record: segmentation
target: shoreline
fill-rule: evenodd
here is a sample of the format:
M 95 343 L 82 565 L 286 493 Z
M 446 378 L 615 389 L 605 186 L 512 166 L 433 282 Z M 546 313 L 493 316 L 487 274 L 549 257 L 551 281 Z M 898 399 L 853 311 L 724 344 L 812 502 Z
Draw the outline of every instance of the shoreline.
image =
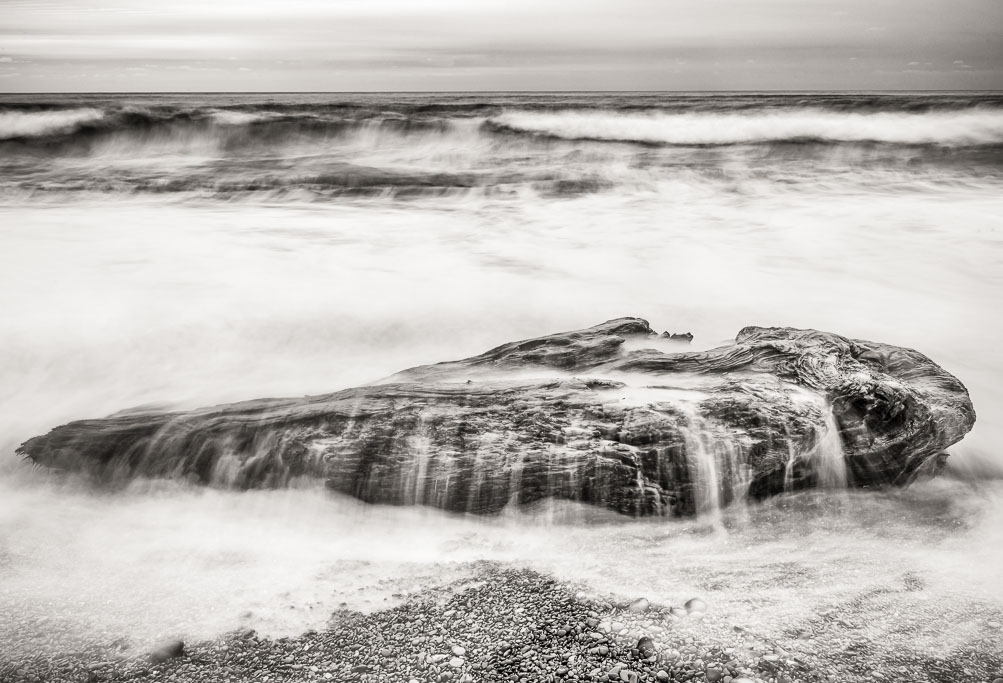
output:
M 1001 610 L 956 604 L 957 613 L 945 612 L 943 604 L 929 604 L 929 618 L 962 623 L 984 622 L 983 635 L 942 657 L 909 651 L 910 624 L 901 624 L 895 640 L 873 639 L 855 632 L 863 619 L 896 618 L 874 610 L 890 597 L 924 590 L 921 578 L 906 575 L 902 586 L 866 589 L 836 609 L 823 610 L 778 634 L 759 634 L 733 623 L 697 598 L 689 607 L 649 604 L 642 597 L 628 604 L 586 594 L 587 587 L 565 583 L 535 571 L 497 562 L 476 562 L 472 577 L 423 593 L 397 607 L 368 614 L 348 611 L 334 612 L 327 628 L 290 638 L 261 639 L 251 630 L 232 632 L 211 640 L 186 644 L 182 656 L 154 665 L 147 656 L 127 657 L 115 653 L 114 644 L 90 651 L 24 661 L 0 661 L 0 681 L 117 683 L 127 681 L 321 681 L 473 683 L 477 681 L 707 681 L 711 683 L 808 683 L 831 681 L 992 682 L 1003 673 L 1003 648 L 999 647 Z

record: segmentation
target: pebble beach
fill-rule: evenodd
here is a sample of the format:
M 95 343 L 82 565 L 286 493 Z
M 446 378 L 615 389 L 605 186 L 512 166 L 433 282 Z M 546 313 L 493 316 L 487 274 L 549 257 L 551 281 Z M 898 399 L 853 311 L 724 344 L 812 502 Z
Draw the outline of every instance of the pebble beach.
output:
M 0 662 L 1 681 L 114 683 L 128 681 L 212 682 L 221 681 L 301 682 L 318 681 L 430 683 L 492 681 L 625 681 L 695 681 L 711 683 L 784 683 L 906 681 L 918 683 L 954 683 L 963 681 L 999 683 L 1003 674 L 1002 613 L 971 604 L 945 605 L 934 601 L 906 620 L 890 612 L 881 617 L 881 603 L 923 593 L 922 581 L 907 577 L 901 586 L 863 592 L 853 599 L 775 634 L 759 634 L 716 613 L 713 605 L 696 596 L 682 605 L 655 605 L 642 596 L 626 602 L 590 593 L 587 587 L 564 583 L 531 570 L 485 562 L 474 567 L 470 578 L 417 594 L 395 608 L 364 615 L 347 610 L 333 613 L 328 628 L 290 638 L 264 639 L 248 628 L 205 642 L 166 641 L 145 656 L 123 655 L 120 643 L 96 644 L 92 649 L 58 656 Z M 924 624 L 945 620 L 978 625 L 981 634 L 946 656 L 924 655 L 911 644 Z M 861 634 L 862 620 L 897 619 L 899 624 L 880 640 Z

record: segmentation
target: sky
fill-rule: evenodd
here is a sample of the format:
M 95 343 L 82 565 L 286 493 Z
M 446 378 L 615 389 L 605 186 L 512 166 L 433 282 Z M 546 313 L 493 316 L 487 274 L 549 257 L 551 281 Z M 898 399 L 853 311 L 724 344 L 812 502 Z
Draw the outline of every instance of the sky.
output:
M 1003 89 L 1003 0 L 168 0 L 0 0 L 0 92 L 601 90 L 638 90 Z

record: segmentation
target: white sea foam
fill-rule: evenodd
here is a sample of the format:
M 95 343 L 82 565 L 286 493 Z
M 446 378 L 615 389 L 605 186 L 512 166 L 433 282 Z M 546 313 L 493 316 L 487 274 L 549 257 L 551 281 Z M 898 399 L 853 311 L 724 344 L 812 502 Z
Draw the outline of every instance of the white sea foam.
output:
M 946 481 L 902 493 L 850 492 L 844 508 L 811 514 L 778 499 L 744 527 L 735 509 L 721 515 L 728 534 L 705 534 L 704 522 L 614 520 L 597 513 L 600 524 L 547 527 L 537 519 L 468 520 L 425 510 L 370 507 L 317 489 L 237 493 L 155 484 L 110 496 L 24 477 L 11 455 L 19 442 L 73 419 L 99 417 L 136 404 L 169 400 L 187 408 L 254 397 L 320 393 L 379 379 L 409 366 L 470 356 L 497 345 L 627 315 L 646 316 L 659 331 L 693 332 L 695 350 L 722 344 L 747 324 L 811 327 L 917 348 L 967 384 L 980 418 L 973 432 L 951 452 L 951 467 L 986 479 L 1003 471 L 1003 365 L 998 347 L 1003 321 L 996 313 L 1003 291 L 1003 193 L 991 162 L 975 171 L 905 151 L 890 163 L 833 145 L 822 160 L 797 154 L 776 158 L 736 148 L 686 152 L 492 135 L 472 119 L 450 127 L 400 131 L 377 125 L 266 149 L 295 172 L 325 172 L 343 160 L 379 169 L 481 172 L 492 182 L 485 189 L 411 200 L 265 201 L 260 194 L 225 202 L 178 194 L 67 194 L 56 191 L 0 198 L 0 581 L 0 650 L 24 645 L 27 654 L 75 646 L 75 636 L 143 643 L 163 634 L 195 638 L 244 624 L 273 635 L 318 627 L 338 604 L 365 610 L 392 603 L 398 593 L 463 575 L 467 559 L 515 561 L 625 595 L 676 603 L 699 594 L 730 620 L 775 634 L 813 611 L 914 572 L 930 589 L 891 597 L 907 608 L 910 595 L 999 601 L 1000 505 Z M 57 185 L 68 177 L 174 179 L 198 165 L 212 177 L 278 173 L 276 165 L 254 166 L 260 150 L 218 143 L 214 134 L 238 129 L 147 130 L 93 144 L 84 156 L 48 158 L 23 177 Z M 537 189 L 552 178 L 574 182 L 599 178 L 606 190 L 553 197 Z M 947 653 L 967 631 L 940 614 L 932 647 Z M 939 512 L 970 504 L 984 516 L 957 510 L 945 531 Z M 920 169 L 902 162 L 913 157 L 935 160 Z M 961 115 L 922 114 L 923 122 Z M 640 392 L 615 397 L 646 401 Z M 220 170 L 227 153 L 236 163 Z
M 935 482 L 913 492 L 806 494 L 745 512 L 726 510 L 719 519 L 716 533 L 703 521 L 630 520 L 568 504 L 546 505 L 537 510 L 481 520 L 427 509 L 371 506 L 318 489 L 230 492 L 195 488 L 177 483 L 141 483 L 110 497 L 69 485 L 0 479 L 0 656 L 37 657 L 124 638 L 131 654 L 140 654 L 160 637 L 207 638 L 244 626 L 273 637 L 322 628 L 338 607 L 368 612 L 394 606 L 415 592 L 471 577 L 473 560 L 511 562 L 587 585 L 591 592 L 630 598 L 643 595 L 656 603 L 676 605 L 700 595 L 725 625 L 738 624 L 774 637 L 824 610 L 881 586 L 898 615 L 893 625 L 914 625 L 920 633 L 915 649 L 943 655 L 979 634 L 979 624 L 960 629 L 940 611 L 936 620 L 916 609 L 915 598 L 946 607 L 972 602 L 984 610 L 1003 608 L 998 572 L 1003 536 L 999 486 L 972 491 L 956 482 Z M 911 574 L 929 587 L 919 595 L 901 591 L 903 577 Z M 888 624 L 860 624 L 867 634 L 880 640 Z M 575 523 L 577 516 L 588 513 L 593 524 Z M 968 530 L 954 526 L 958 519 L 974 523 Z
M 76 109 L 31 112 L 11 111 L 0 112 L 0 139 L 7 139 L 19 137 L 32 137 L 72 131 L 76 127 L 85 123 L 91 123 L 101 120 L 105 115 L 102 110 L 94 108 L 80 108 Z
M 215 110 L 210 114 L 216 123 L 227 125 L 245 125 L 270 118 L 275 115 L 264 112 L 249 112 L 229 110 Z
M 809 109 L 775 111 L 624 114 L 611 112 L 570 110 L 553 112 L 525 111 L 506 112 L 491 119 L 497 124 L 516 130 L 570 139 L 591 139 L 675 145 L 718 145 L 808 139 L 838 142 L 878 142 L 902 144 L 930 144 L 948 146 L 1003 144 L 1003 110 L 993 109 L 919 113 L 892 112 L 850 113 Z

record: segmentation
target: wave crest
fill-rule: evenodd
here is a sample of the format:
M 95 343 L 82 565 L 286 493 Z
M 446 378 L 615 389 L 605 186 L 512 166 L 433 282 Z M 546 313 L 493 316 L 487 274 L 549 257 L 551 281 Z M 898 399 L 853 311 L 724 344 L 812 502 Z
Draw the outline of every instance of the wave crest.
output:
M 105 114 L 102 110 L 94 108 L 79 108 L 75 109 L 43 111 L 0 111 L 0 139 L 6 139 L 28 137 L 38 137 L 48 135 L 71 132 L 80 125 L 97 122 L 104 118 Z
M 1003 110 L 991 109 L 918 113 L 893 112 L 851 113 L 809 109 L 788 111 L 771 111 L 732 113 L 611 113 L 567 110 L 552 112 L 515 111 L 503 113 L 490 119 L 490 125 L 499 129 L 565 139 L 624 142 L 660 145 L 705 146 L 805 141 L 878 143 L 956 147 L 1003 144 Z

